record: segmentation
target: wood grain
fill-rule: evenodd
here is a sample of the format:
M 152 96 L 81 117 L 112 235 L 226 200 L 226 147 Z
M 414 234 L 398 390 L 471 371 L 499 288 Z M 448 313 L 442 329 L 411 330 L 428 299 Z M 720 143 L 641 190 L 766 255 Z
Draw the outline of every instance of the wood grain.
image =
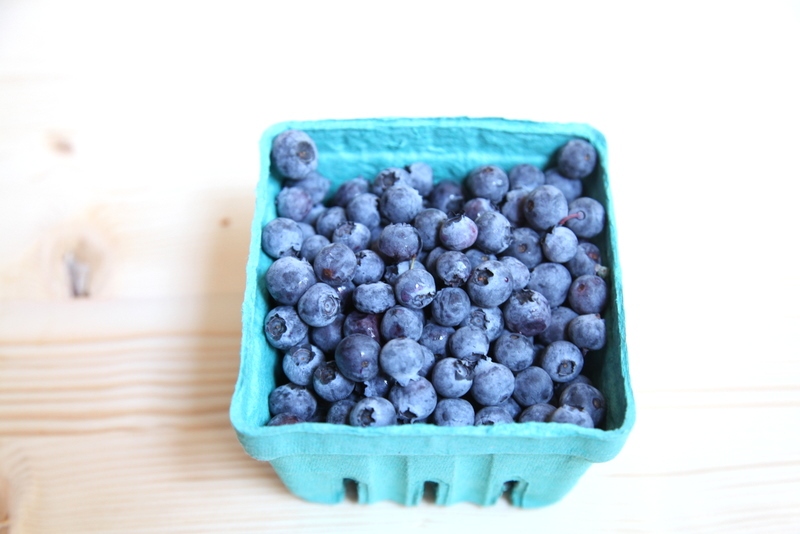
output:
M 792 209 L 776 209 L 775 198 L 761 199 L 752 178 L 780 177 L 781 191 L 795 199 L 797 133 L 784 127 L 800 121 L 794 70 L 800 45 L 797 6 L 783 2 L 749 8 L 742 5 L 610 9 L 540 6 L 509 21 L 506 8 L 454 11 L 444 3 L 382 13 L 353 1 L 320 6 L 259 4 L 202 5 L 185 2 L 11 1 L 0 2 L 0 533 L 257 532 L 408 532 L 414 529 L 449 532 L 799 532 L 800 522 L 800 363 L 795 336 L 800 283 L 791 262 L 765 275 L 762 251 L 785 251 L 793 239 L 777 232 L 795 226 Z M 629 349 L 638 416 L 633 432 L 618 458 L 592 467 L 563 502 L 540 510 L 516 510 L 502 499 L 496 507 L 376 504 L 324 506 L 302 502 L 287 492 L 271 467 L 245 455 L 229 423 L 228 409 L 238 371 L 241 302 L 258 164 L 257 143 L 263 129 L 280 120 L 337 117 L 466 115 L 591 122 L 608 134 L 610 145 L 625 287 Z M 475 81 L 478 68 L 483 82 L 511 72 L 516 81 L 495 89 Z M 664 158 L 663 146 L 680 153 L 681 173 L 672 165 L 653 165 Z M 553 20 L 571 20 L 575 29 L 566 40 Z M 465 39 L 462 28 L 481 28 L 487 39 Z M 768 98 L 742 80 L 743 74 L 769 88 Z M 541 83 L 541 73 L 559 73 L 564 83 Z M 519 69 L 533 61 L 537 76 Z M 725 206 L 724 217 L 706 206 Z

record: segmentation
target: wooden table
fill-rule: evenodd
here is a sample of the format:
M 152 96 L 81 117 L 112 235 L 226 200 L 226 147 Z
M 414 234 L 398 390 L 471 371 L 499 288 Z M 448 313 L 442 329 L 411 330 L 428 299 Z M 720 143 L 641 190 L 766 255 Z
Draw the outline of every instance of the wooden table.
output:
M 795 249 L 798 129 L 798 13 L 795 2 L 753 7 L 542 7 L 510 17 L 513 4 L 456 11 L 444 4 L 394 11 L 350 2 L 277 7 L 243 4 L 59 2 L 17 0 L 0 3 L 0 533 L 71 532 L 410 532 L 410 527 L 449 532 L 524 531 L 595 532 L 799 532 L 800 524 L 800 364 L 795 333 L 800 299 Z M 258 167 L 257 142 L 262 129 L 279 120 L 340 117 L 466 115 L 591 122 L 608 136 L 624 277 L 632 374 L 638 410 L 637 424 L 619 457 L 592 467 L 563 502 L 541 510 L 517 510 L 502 501 L 495 507 L 343 503 L 333 507 L 303 503 L 286 491 L 270 466 L 248 458 L 236 440 L 227 412 L 237 374 L 245 261 Z

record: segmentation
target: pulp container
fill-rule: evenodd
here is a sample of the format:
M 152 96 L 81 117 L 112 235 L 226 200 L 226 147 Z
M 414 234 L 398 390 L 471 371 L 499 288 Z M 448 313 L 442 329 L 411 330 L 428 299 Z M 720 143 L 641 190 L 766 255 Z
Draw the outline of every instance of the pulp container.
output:
M 240 372 L 230 408 L 230 419 L 242 446 L 254 459 L 269 462 L 289 490 L 303 499 L 319 503 L 338 503 L 353 489 L 360 504 L 388 500 L 414 506 L 425 495 L 444 505 L 465 501 L 490 506 L 505 493 L 514 505 L 527 508 L 555 503 L 569 491 L 592 463 L 609 461 L 619 453 L 634 423 L 634 402 L 629 378 L 621 274 L 617 254 L 617 233 L 609 181 L 606 140 L 600 132 L 585 124 L 545 123 L 498 119 L 433 118 L 425 119 L 374 119 L 285 122 L 268 128 L 260 141 L 261 171 L 252 226 L 243 310 Z M 428 424 L 359 428 L 318 422 L 269 427 L 268 397 L 281 371 L 280 355 L 265 341 L 264 322 L 270 304 L 263 277 L 272 260 L 261 251 L 261 227 L 276 216 L 275 199 L 282 183 L 270 162 L 271 139 L 286 129 L 304 130 L 315 140 L 319 155 L 318 172 L 332 180 L 334 188 L 357 175 L 370 179 L 383 169 L 424 161 L 433 167 L 435 180 L 452 179 L 463 181 L 469 171 L 483 164 L 495 164 L 507 170 L 519 163 L 529 163 L 544 169 L 553 164 L 557 148 L 576 136 L 590 141 L 598 151 L 597 170 L 584 180 L 584 194 L 598 199 L 606 208 L 607 220 L 603 233 L 594 240 L 603 252 L 603 264 L 609 267 L 610 302 L 605 312 L 608 340 L 605 349 L 588 354 L 584 371 L 607 399 L 607 414 L 602 428 L 588 429 L 569 424 L 547 423 L 520 423 L 491 426 L 446 428 Z

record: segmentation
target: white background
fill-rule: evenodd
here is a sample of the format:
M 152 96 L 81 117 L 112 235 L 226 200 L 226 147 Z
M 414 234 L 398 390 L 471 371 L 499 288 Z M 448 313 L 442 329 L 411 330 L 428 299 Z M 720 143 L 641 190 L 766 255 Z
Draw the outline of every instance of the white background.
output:
M 31 238 L 49 222 L 124 194 L 180 204 L 185 189 L 252 191 L 258 174 L 257 140 L 265 127 L 282 120 L 395 116 L 482 116 L 592 124 L 606 135 L 619 235 L 632 380 L 638 408 L 638 422 L 618 459 L 590 470 L 565 507 L 508 520 L 585 524 L 578 508 L 585 499 L 608 499 L 615 513 L 601 519 L 616 530 L 793 530 L 800 528 L 800 358 L 797 339 L 800 299 L 796 235 L 800 166 L 800 5 L 796 2 L 529 3 L 517 2 L 61 2 L 5 0 L 0 2 L 0 246 L 4 256 L 1 294 L 10 302 L 48 298 L 17 264 Z M 107 283 L 107 297 L 178 294 L 202 291 L 188 278 L 173 279 L 161 272 L 147 284 Z M 53 166 L 42 138 L 68 139 L 77 162 L 41 191 L 31 180 Z M 220 292 L 238 292 L 239 279 L 214 286 Z M 588 489 L 621 492 L 616 498 L 589 494 Z M 640 507 L 626 520 L 626 499 Z

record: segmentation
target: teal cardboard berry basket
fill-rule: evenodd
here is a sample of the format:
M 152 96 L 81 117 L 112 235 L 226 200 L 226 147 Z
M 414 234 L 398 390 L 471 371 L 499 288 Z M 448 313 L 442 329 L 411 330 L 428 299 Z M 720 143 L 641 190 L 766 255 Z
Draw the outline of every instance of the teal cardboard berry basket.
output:
M 308 121 L 280 123 L 266 130 L 260 142 L 261 166 L 246 274 L 240 371 L 230 409 L 230 420 L 243 447 L 254 459 L 270 462 L 289 491 L 311 502 L 336 503 L 344 500 L 348 485 L 355 485 L 360 503 L 390 500 L 409 505 L 417 504 L 425 493 L 435 489 L 435 503 L 446 505 L 464 501 L 485 505 L 494 504 L 506 491 L 513 505 L 528 508 L 555 503 L 569 491 L 592 463 L 611 460 L 619 453 L 634 423 L 634 402 L 629 378 L 620 267 L 617 256 L 617 232 L 609 184 L 607 146 L 602 134 L 588 125 L 532 122 L 499 119 L 435 118 Z M 605 314 L 608 338 L 606 348 L 588 355 L 584 371 L 607 398 L 607 414 L 602 428 L 588 429 L 569 424 L 547 423 L 520 423 L 492 426 L 445 428 L 426 423 L 365 429 L 319 422 L 269 427 L 268 395 L 276 386 L 276 376 L 281 363 L 277 351 L 267 344 L 262 326 L 270 306 L 263 276 L 271 261 L 261 250 L 261 230 L 266 222 L 276 217 L 274 201 L 281 183 L 270 167 L 271 139 L 288 128 L 307 131 L 315 141 L 319 152 L 319 172 L 333 181 L 334 190 L 342 182 L 359 175 L 370 179 L 383 168 L 421 161 L 432 165 L 435 179 L 463 179 L 470 170 L 486 163 L 508 168 L 523 162 L 546 168 L 558 148 L 574 136 L 589 140 L 598 150 L 598 164 L 594 174 L 584 180 L 584 193 L 598 199 L 607 210 L 607 227 L 595 241 L 604 253 L 603 263 L 609 267 L 610 302 Z

